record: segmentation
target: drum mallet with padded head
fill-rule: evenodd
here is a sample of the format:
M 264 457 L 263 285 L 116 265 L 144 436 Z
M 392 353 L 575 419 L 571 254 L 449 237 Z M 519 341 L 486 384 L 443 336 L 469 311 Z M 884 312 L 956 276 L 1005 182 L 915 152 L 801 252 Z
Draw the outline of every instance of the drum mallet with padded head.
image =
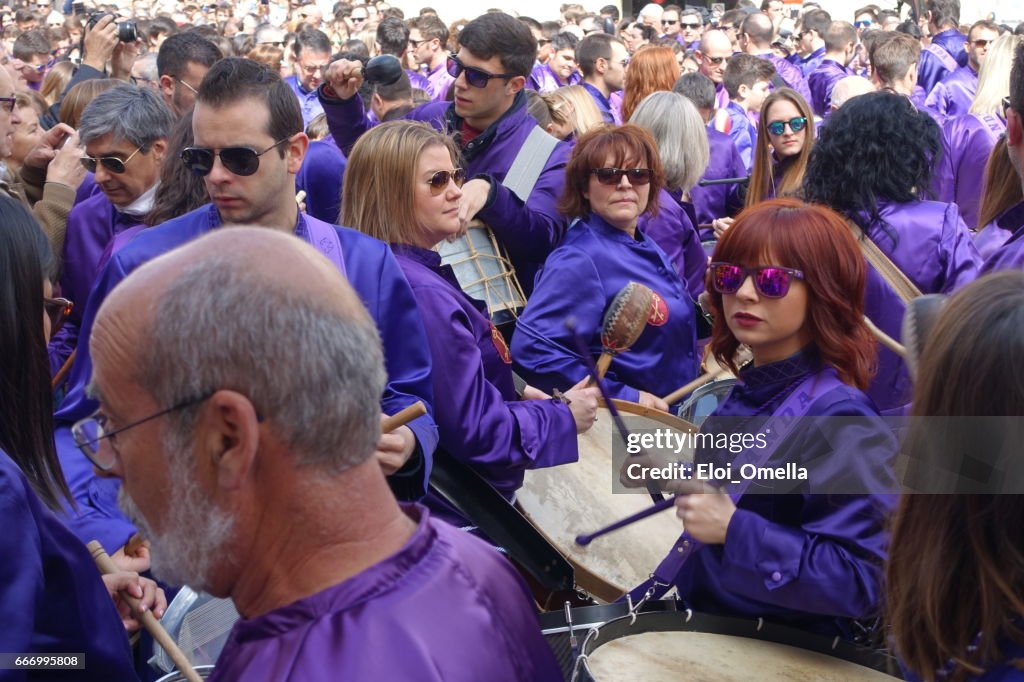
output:
M 627 351 L 637 340 L 645 328 L 651 313 L 654 296 L 652 290 L 644 285 L 631 281 L 616 295 L 606 311 L 603 319 L 601 337 L 602 353 L 597 363 L 597 376 L 603 379 L 615 355 Z

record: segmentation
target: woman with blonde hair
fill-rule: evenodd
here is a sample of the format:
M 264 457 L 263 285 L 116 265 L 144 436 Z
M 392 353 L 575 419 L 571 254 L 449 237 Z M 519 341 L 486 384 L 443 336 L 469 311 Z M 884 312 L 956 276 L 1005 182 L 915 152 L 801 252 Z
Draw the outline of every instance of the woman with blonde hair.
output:
M 695 209 L 689 199 L 689 191 L 703 175 L 709 161 L 709 145 L 702 118 L 690 100 L 674 92 L 655 92 L 646 97 L 635 110 L 629 122 L 647 130 L 654 137 L 665 174 L 665 187 L 657 194 L 658 210 L 657 215 L 643 215 L 639 222 L 640 229 L 664 251 L 686 283 L 691 296 L 695 299 L 704 289 L 706 258 L 696 226 L 697 222 Z
M 991 44 L 979 71 L 978 89 L 968 114 L 948 120 L 943 127 L 943 152 L 937 165 L 932 189 L 936 200 L 957 203 L 967 225 L 974 228 L 979 226 L 979 214 L 985 166 L 998 139 L 1007 129 L 1001 101 L 1009 95 L 1010 74 L 1014 52 L 1024 38 L 1006 33 Z
M 767 97 L 761 109 L 754 152 L 754 161 L 744 206 L 750 206 L 771 198 L 795 195 L 801 187 L 815 139 L 814 117 L 811 107 L 799 93 L 789 88 L 779 88 Z
M 658 46 L 648 46 L 637 51 L 632 57 L 626 75 L 622 106 L 622 120 L 626 121 L 630 119 L 634 110 L 645 97 L 654 92 L 661 91 L 671 91 L 681 72 L 680 66 L 671 48 Z
M 58 102 L 68 85 L 75 70 L 75 66 L 69 61 L 61 61 L 54 65 L 46 75 L 40 88 L 39 94 L 45 99 L 48 106 L 51 106 Z
M 559 88 L 541 96 L 548 105 L 552 120 L 551 125 L 547 127 L 547 131 L 561 140 L 573 140 L 589 130 L 604 123 L 603 117 L 592 96 L 581 85 L 572 85 Z

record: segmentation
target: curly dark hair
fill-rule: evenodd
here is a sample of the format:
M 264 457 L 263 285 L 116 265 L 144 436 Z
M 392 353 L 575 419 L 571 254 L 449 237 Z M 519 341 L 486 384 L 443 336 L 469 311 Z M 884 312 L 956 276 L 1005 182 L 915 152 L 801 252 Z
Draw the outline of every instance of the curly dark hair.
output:
M 803 187 L 804 197 L 809 201 L 827 205 L 862 224 L 859 214 L 866 214 L 870 223 L 879 220 L 878 199 L 901 203 L 919 200 L 931 185 L 933 166 L 941 153 L 941 130 L 928 114 L 918 111 L 906 97 L 888 92 L 877 92 L 856 97 L 832 114 L 823 127 L 809 159 Z

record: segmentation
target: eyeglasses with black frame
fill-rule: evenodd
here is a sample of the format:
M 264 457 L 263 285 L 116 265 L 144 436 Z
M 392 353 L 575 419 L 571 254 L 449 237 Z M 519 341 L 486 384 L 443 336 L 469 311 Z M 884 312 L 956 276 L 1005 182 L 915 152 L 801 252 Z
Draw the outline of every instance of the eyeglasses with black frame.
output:
M 83 156 L 80 160 L 85 169 L 89 172 L 94 173 L 96 172 L 98 164 L 102 164 L 106 169 L 115 174 L 122 174 L 126 172 L 126 165 L 141 151 L 142 147 L 140 146 L 125 159 L 123 160 L 117 157 L 97 157 Z
M 212 171 L 215 157 L 219 157 L 225 168 L 230 172 L 239 176 L 251 176 L 259 170 L 260 157 L 291 139 L 284 137 L 262 151 L 243 146 L 227 147 L 218 150 L 204 147 L 188 147 L 181 151 L 180 157 L 182 161 L 194 175 L 204 177 Z
M 788 293 L 793 279 L 805 280 L 804 273 L 800 270 L 778 266 L 767 266 L 747 267 L 725 262 L 713 262 L 709 265 L 712 276 L 712 284 L 717 293 L 731 295 L 736 294 L 748 277 L 752 277 L 753 284 L 758 293 L 768 298 L 784 298 Z
M 108 430 L 108 417 L 100 411 L 73 424 L 71 430 L 75 443 L 84 455 L 98 468 L 103 471 L 109 471 L 115 464 L 119 456 L 114 437 L 128 430 L 171 413 L 203 402 L 211 397 L 216 391 L 209 391 L 197 397 L 191 398 L 117 429 Z M 105 453 L 100 446 L 105 439 L 111 447 Z
M 788 120 L 772 121 L 767 124 L 766 128 L 770 134 L 778 136 L 784 134 L 786 126 L 794 133 L 798 133 L 805 129 L 808 122 L 807 117 L 795 117 Z
M 619 169 L 621 168 L 607 167 L 609 168 L 597 168 L 590 171 L 597 179 L 600 184 L 607 185 L 616 185 L 620 183 L 622 178 L 626 177 L 629 181 L 631 185 L 645 185 L 650 183 L 653 173 L 651 169 L 647 168 Z
M 17 99 L 14 97 L 0 97 L 0 108 L 1 108 L 7 111 L 7 113 L 13 113 L 16 106 Z
M 517 74 L 503 73 L 505 74 L 493 74 L 481 69 L 464 65 L 456 55 L 449 55 L 447 61 L 446 67 L 450 76 L 457 79 L 461 74 L 465 73 L 466 81 L 470 86 L 478 88 L 486 88 L 491 79 L 498 78 L 506 80 L 517 77 Z
M 434 173 L 428 178 L 426 182 L 430 187 L 432 196 L 437 196 L 443 193 L 448 187 L 450 182 L 454 182 L 457 187 L 462 188 L 466 177 L 465 170 L 461 168 L 457 168 L 450 171 L 444 170 L 438 171 Z

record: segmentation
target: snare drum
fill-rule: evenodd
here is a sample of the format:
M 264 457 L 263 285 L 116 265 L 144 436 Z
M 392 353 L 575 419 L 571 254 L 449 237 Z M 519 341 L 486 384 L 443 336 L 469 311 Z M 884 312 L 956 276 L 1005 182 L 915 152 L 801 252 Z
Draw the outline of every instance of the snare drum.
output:
M 684 679 L 746 682 L 750 680 L 788 682 L 837 681 L 891 682 L 897 678 L 887 673 L 898 670 L 895 662 L 886 655 L 845 642 L 762 620 L 725 617 L 680 610 L 675 601 L 663 600 L 643 604 L 634 619 L 625 604 L 576 608 L 571 613 L 578 645 L 574 664 L 566 666 L 574 657 L 570 649 L 568 631 L 563 611 L 542 615 L 544 633 L 569 680 L 574 666 L 580 680 L 666 682 Z M 599 624 L 593 623 L 615 611 L 611 619 Z
M 216 598 L 204 593 L 199 593 L 184 585 L 170 603 L 161 619 L 161 623 L 192 665 L 197 667 L 214 665 L 229 637 L 232 628 L 240 617 L 231 600 Z M 164 672 L 172 672 L 176 666 L 162 647 L 156 644 L 150 664 Z
M 679 417 L 698 426 L 724 401 L 731 391 L 737 380 L 731 376 L 713 381 L 698 388 L 685 400 L 678 412 Z
M 547 540 L 574 565 L 576 584 L 598 599 L 607 602 L 616 600 L 629 590 L 645 581 L 668 553 L 682 532 L 682 525 L 673 513 L 660 513 L 595 540 L 585 547 L 575 544 L 575 537 L 608 525 L 650 506 L 652 498 L 645 494 L 613 494 L 613 481 L 619 478 L 612 456 L 613 439 L 620 439 L 609 411 L 602 407 L 592 428 L 579 436 L 579 462 L 553 467 L 526 471 L 524 485 L 517 493 L 517 502 L 527 517 Z M 665 428 L 690 434 L 697 429 L 679 418 L 629 402 L 616 400 L 615 405 L 631 430 Z M 693 459 L 687 452 L 681 459 Z
M 436 248 L 442 258 L 442 264 L 450 265 L 463 291 L 471 297 L 485 302 L 493 322 L 499 324 L 514 320 L 526 303 L 526 297 L 516 277 L 514 269 L 504 250 L 497 241 L 492 230 L 478 220 L 469 224 L 465 235 L 452 241 L 443 241 Z
M 176 670 L 160 678 L 155 682 L 187 682 L 187 678 L 180 672 Z M 201 679 L 206 679 L 212 675 L 214 670 L 214 665 L 206 665 L 204 666 L 195 666 L 194 669 Z

